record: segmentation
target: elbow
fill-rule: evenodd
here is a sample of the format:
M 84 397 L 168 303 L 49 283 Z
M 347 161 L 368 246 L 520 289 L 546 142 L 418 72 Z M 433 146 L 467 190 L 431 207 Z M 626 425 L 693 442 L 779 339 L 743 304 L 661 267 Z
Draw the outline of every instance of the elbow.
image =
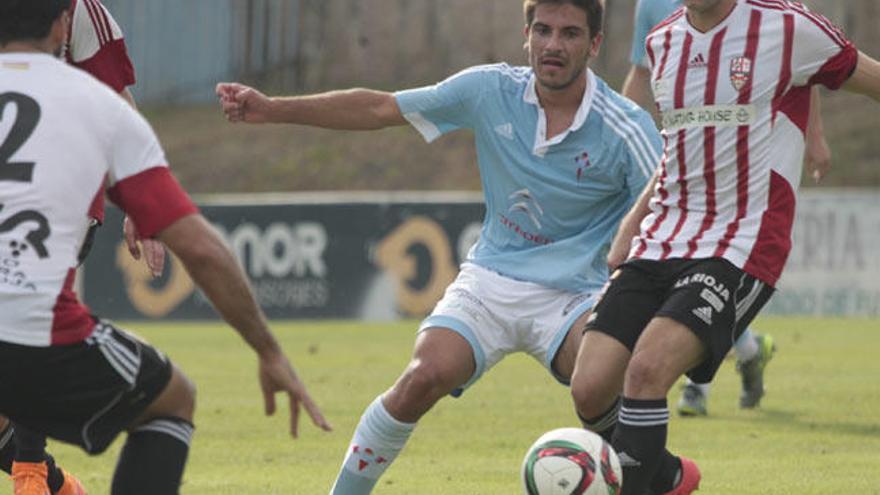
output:
M 390 93 L 382 93 L 379 103 L 372 108 L 372 120 L 375 125 L 374 129 L 380 129 L 392 126 L 401 125 L 406 122 L 401 112 L 394 95 Z

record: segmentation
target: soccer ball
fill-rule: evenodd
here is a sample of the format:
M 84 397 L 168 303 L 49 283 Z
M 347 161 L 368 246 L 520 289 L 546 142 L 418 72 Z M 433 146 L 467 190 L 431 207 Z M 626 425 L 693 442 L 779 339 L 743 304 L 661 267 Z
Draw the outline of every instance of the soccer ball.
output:
M 620 495 L 622 486 L 622 475 L 619 460 L 613 448 L 598 435 L 580 428 L 561 428 L 545 433 L 529 448 L 522 465 L 522 477 L 525 495 Z

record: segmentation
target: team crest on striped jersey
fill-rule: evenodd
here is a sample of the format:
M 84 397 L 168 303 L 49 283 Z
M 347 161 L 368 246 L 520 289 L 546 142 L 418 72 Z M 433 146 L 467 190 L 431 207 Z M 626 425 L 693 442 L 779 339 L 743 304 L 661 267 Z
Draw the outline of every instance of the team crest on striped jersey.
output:
M 750 58 L 743 56 L 741 57 L 736 57 L 731 59 L 730 66 L 730 81 L 735 90 L 739 91 L 748 84 L 751 79 L 753 64 Z

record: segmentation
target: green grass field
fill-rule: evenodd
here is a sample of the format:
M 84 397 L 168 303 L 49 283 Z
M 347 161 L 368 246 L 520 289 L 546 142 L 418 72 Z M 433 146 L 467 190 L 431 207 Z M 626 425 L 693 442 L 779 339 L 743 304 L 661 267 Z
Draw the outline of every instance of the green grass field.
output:
M 697 459 L 704 474 L 701 494 L 880 494 L 880 324 L 876 321 L 768 319 L 759 320 L 755 327 L 773 334 L 780 349 L 767 371 L 768 393 L 759 411 L 740 411 L 736 406 L 739 385 L 733 362 L 724 363 L 712 392 L 709 418 L 673 419 L 670 429 L 670 449 Z M 391 384 L 409 358 L 415 322 L 381 324 L 299 322 L 278 324 L 274 328 L 336 431 L 324 434 L 305 422 L 298 441 L 288 437 L 286 413 L 265 419 L 256 380 L 255 360 L 233 332 L 216 324 L 140 324 L 128 326 L 167 352 L 199 384 L 197 429 L 182 492 L 187 495 L 327 494 L 363 408 Z M 375 494 L 441 494 L 508 495 L 520 493 L 519 466 L 525 450 L 544 430 L 577 424 L 566 389 L 558 385 L 532 359 L 518 354 L 501 363 L 460 399 L 445 399 L 421 422 L 404 453 L 381 480 Z M 107 493 L 120 440 L 107 453 L 94 459 L 66 445 L 49 445 L 61 464 L 79 474 L 93 495 Z M 0 492 L 11 493 L 11 484 L 0 480 Z

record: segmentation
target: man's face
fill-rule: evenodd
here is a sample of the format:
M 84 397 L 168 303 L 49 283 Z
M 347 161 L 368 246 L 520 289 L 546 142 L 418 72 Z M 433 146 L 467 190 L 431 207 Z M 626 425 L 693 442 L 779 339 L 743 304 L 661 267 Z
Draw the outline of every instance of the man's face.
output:
M 527 44 L 530 64 L 539 83 L 544 87 L 555 90 L 565 89 L 583 76 L 590 57 L 597 55 L 601 41 L 601 35 L 591 40 L 585 11 L 569 3 L 552 3 L 540 4 L 536 7 L 534 19 L 531 25 L 526 27 Z

